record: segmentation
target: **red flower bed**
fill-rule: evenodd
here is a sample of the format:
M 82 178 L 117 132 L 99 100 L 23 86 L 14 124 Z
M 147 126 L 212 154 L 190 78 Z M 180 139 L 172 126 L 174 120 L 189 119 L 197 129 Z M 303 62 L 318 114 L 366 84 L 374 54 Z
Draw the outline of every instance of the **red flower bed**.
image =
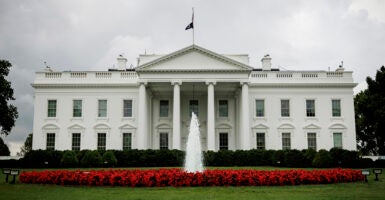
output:
M 342 169 L 318 170 L 276 170 L 272 171 L 256 170 L 206 170 L 202 173 L 187 173 L 180 169 L 160 169 L 156 170 L 94 170 L 88 171 L 72 170 L 55 170 L 39 171 L 21 172 L 19 179 L 23 183 L 46 184 L 69 185 L 111 186 L 148 187 L 157 187 L 172 186 L 176 187 L 185 186 L 265 186 L 288 185 L 313 184 L 324 184 L 361 181 L 364 180 L 364 176 L 362 175 L 360 170 Z

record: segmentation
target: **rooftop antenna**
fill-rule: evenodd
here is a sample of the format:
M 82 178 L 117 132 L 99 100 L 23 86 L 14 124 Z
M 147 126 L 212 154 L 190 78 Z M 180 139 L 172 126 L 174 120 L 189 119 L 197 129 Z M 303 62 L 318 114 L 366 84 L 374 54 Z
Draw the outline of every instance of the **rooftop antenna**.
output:
M 341 61 L 341 65 L 338 67 L 342 68 L 343 66 L 343 61 Z

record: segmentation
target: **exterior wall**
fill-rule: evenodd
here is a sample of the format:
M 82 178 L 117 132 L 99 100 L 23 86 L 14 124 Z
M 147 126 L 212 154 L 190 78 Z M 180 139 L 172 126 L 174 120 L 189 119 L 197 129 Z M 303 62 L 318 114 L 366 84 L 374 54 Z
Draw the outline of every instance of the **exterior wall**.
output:
M 321 71 L 252 71 L 246 65 L 237 63 L 210 52 L 199 54 L 205 50 L 194 51 L 195 46 L 187 52 L 165 59 L 154 64 L 155 60 L 150 61 L 151 65 L 131 71 L 87 72 L 37 72 L 33 86 L 35 90 L 34 126 L 33 149 L 46 149 L 46 133 L 55 133 L 55 149 L 63 150 L 72 148 L 72 133 L 81 133 L 81 149 L 97 149 L 97 133 L 106 133 L 106 149 L 122 149 L 122 133 L 127 132 L 132 133 L 132 148 L 147 149 L 159 149 L 159 133 L 168 132 L 168 148 L 173 148 L 173 90 L 172 82 L 180 82 L 180 131 L 181 150 L 185 149 L 190 121 L 189 110 L 189 100 L 196 98 L 199 102 L 199 116 L 202 144 L 204 150 L 212 148 L 219 150 L 219 133 L 228 133 L 228 146 L 229 150 L 256 148 L 256 132 L 265 132 L 266 149 L 282 149 L 282 132 L 291 132 L 291 149 L 307 149 L 307 132 L 316 132 L 317 150 L 333 148 L 333 132 L 342 132 L 343 149 L 356 150 L 353 96 L 352 89 L 355 85 L 352 78 L 352 72 L 344 71 L 329 72 Z M 214 86 L 214 131 L 208 127 L 208 103 L 208 83 Z M 104 99 L 108 101 L 107 118 L 97 118 L 98 99 Z M 133 99 L 133 117 L 123 118 L 123 99 Z M 290 117 L 280 117 L 280 99 L 290 99 Z M 82 117 L 76 118 L 72 117 L 72 104 L 75 99 L 82 99 Z M 265 117 L 255 117 L 255 99 L 263 99 L 265 103 Z M 222 99 L 228 100 L 228 117 L 218 117 L 218 101 Z M 169 100 L 169 116 L 164 118 L 159 117 L 159 100 Z M 306 117 L 306 99 L 315 99 L 316 117 Z M 47 117 L 47 104 L 50 99 L 57 100 L 57 117 Z M 342 117 L 332 117 L 332 99 L 340 99 Z M 208 147 L 210 142 L 208 131 L 214 134 L 215 146 Z M 194 85 L 199 86 L 194 91 Z
M 282 132 L 291 132 L 291 143 L 292 149 L 308 149 L 307 132 L 316 132 L 317 150 L 322 149 L 329 149 L 333 147 L 333 132 L 342 132 L 343 149 L 356 150 L 355 130 L 353 102 L 353 94 L 351 89 L 311 88 L 264 88 L 252 87 L 250 90 L 250 115 L 251 137 L 250 144 L 252 148 L 256 148 L 256 132 L 265 132 L 266 136 L 266 149 L 282 149 Z M 255 99 L 263 99 L 265 102 L 265 117 L 256 117 Z M 281 108 L 280 99 L 290 99 L 290 117 L 281 117 Z M 306 117 L 306 99 L 315 99 L 315 117 Z M 332 99 L 341 99 L 341 117 L 332 117 Z
M 133 142 L 136 138 L 135 131 L 136 133 L 137 122 L 136 118 L 137 114 L 138 92 L 136 87 L 131 88 L 61 88 L 39 89 L 35 89 L 35 106 L 33 139 L 33 149 L 46 149 L 46 133 L 55 133 L 55 149 L 62 150 L 71 149 L 72 145 L 72 133 L 81 133 L 81 149 L 96 149 L 97 145 L 97 132 L 107 133 L 107 137 L 106 149 L 122 149 L 122 135 L 123 131 L 128 131 L 133 133 Z M 128 118 L 123 117 L 123 99 L 133 99 L 133 118 Z M 72 104 L 75 99 L 82 100 L 82 117 L 72 117 Z M 98 99 L 103 99 L 107 100 L 107 117 L 101 118 L 97 116 L 98 108 Z M 48 99 L 57 100 L 57 109 L 56 117 L 47 117 Z M 136 142 L 133 143 L 133 148 L 135 148 Z

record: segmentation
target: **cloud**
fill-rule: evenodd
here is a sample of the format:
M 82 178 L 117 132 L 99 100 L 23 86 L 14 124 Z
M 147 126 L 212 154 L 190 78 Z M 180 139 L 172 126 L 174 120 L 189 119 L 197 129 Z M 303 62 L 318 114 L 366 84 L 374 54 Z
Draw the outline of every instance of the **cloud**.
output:
M 118 35 L 109 42 L 109 47 L 104 56 L 102 56 L 100 60 L 92 68 L 92 70 L 105 70 L 108 68 L 113 68 L 115 62 L 117 57 L 121 54 L 128 59 L 127 68 L 131 65 L 136 66 L 137 63 L 135 61 L 139 54 L 144 54 L 145 50 L 150 48 L 152 43 L 150 37 L 139 38 L 134 36 L 126 35 L 127 36 Z
M 356 90 L 362 86 L 367 76 L 373 76 L 378 68 L 385 63 L 385 11 L 385 2 L 378 0 L 365 1 L 351 0 L 311 0 L 264 0 L 256 1 L 248 0 L 236 2 L 224 0 L 200 1 L 191 0 L 179 1 L 175 0 L 155 1 L 147 0 L 135 1 L 117 0 L 111 1 L 97 0 L 61 1 L 37 0 L 0 1 L 0 58 L 9 60 L 13 65 L 9 78 L 15 91 L 16 101 L 12 102 L 19 108 L 19 118 L 11 134 L 4 140 L 21 144 L 32 130 L 33 114 L 33 89 L 30 85 L 33 81 L 35 72 L 43 70 L 45 60 L 55 71 L 70 70 L 74 71 L 89 70 L 106 70 L 116 64 L 116 57 L 121 53 L 128 59 L 128 63 L 135 65 L 138 54 L 149 53 L 163 54 L 172 52 L 192 44 L 192 32 L 183 30 L 191 19 L 191 7 L 195 7 L 195 40 L 196 44 L 219 53 L 230 54 L 244 53 L 249 54 L 251 65 L 260 67 L 260 59 L 268 52 L 272 57 L 273 67 L 279 66 L 291 70 L 322 70 L 335 69 L 343 60 L 345 69 L 353 72 L 355 82 L 360 83 Z

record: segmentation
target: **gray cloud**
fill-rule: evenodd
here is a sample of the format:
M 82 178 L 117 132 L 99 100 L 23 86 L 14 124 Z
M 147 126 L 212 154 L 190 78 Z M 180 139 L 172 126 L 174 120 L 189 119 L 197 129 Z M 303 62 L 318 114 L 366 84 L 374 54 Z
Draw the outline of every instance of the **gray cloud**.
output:
M 220 53 L 249 53 L 252 66 L 259 66 L 261 57 L 268 52 L 273 58 L 273 65 L 292 70 L 306 69 L 311 70 L 324 70 L 336 68 L 343 59 L 346 69 L 354 71 L 354 79 L 362 86 L 366 76 L 373 76 L 378 68 L 385 63 L 385 12 L 385 2 L 381 1 L 331 0 L 322 0 L 310 1 L 300 0 L 224 1 L 214 0 L 210 1 L 178 0 L 154 1 L 146 0 L 136 1 L 116 0 L 112 1 L 94 0 L 65 1 L 31 0 L 16 0 L 12 1 L 0 0 L 0 59 L 8 59 L 14 66 L 9 77 L 15 92 L 16 101 L 12 102 L 18 107 L 20 116 L 11 134 L 5 139 L 13 148 L 12 153 L 16 152 L 18 147 L 32 130 L 33 116 L 33 89 L 29 84 L 33 82 L 34 72 L 44 69 L 44 60 L 56 70 L 105 70 L 114 64 L 116 55 L 123 53 L 132 64 L 136 64 L 136 58 L 139 53 L 168 53 L 192 44 L 191 32 L 183 29 L 191 21 L 191 7 L 195 7 L 195 38 L 198 45 Z

